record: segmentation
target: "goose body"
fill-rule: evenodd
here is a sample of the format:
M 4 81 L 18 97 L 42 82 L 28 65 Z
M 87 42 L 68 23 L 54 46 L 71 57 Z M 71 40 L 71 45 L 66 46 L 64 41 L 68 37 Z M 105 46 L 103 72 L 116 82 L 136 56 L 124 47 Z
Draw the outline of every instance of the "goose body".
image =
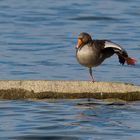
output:
M 119 61 L 121 64 L 125 64 L 125 62 L 129 65 L 134 65 L 136 61 L 135 59 L 129 57 L 126 51 L 119 45 L 109 40 L 92 40 L 91 36 L 87 33 L 82 32 L 82 33 L 79 34 L 77 43 L 76 48 L 76 57 L 78 62 L 82 65 L 89 68 L 89 72 L 91 77 L 92 77 L 92 81 L 94 81 L 94 79 L 92 75 L 92 67 L 94 67 L 98 66 L 106 59 L 110 57 L 114 54 L 117 54 Z

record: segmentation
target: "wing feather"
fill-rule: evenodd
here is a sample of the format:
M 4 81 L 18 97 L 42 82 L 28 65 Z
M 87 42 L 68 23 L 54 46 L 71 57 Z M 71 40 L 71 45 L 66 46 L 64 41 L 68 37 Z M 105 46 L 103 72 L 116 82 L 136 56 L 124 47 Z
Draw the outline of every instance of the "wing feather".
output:
M 119 61 L 122 65 L 123 64 L 125 63 L 125 60 L 128 56 L 127 52 L 119 45 L 110 41 L 105 41 L 104 49 L 108 48 L 112 48 L 117 55 L 118 55 Z
M 106 42 L 105 40 L 105 44 L 104 48 L 110 48 L 110 47 L 114 49 L 114 51 L 118 52 L 119 51 L 125 51 L 121 46 L 117 44 L 107 40 Z

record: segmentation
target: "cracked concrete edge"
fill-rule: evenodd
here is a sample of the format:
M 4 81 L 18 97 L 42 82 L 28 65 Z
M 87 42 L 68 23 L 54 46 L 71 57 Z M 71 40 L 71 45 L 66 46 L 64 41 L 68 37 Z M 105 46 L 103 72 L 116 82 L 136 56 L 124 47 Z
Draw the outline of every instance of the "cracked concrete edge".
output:
M 1 80 L 0 83 L 0 98 L 3 99 L 46 99 L 50 98 L 55 99 L 53 98 L 60 99 L 69 99 L 88 98 L 104 99 L 111 98 L 116 98 L 125 100 L 129 101 L 140 100 L 140 86 L 136 86 L 132 84 L 113 82 L 97 82 L 93 83 L 89 81 L 63 81 L 35 80 Z

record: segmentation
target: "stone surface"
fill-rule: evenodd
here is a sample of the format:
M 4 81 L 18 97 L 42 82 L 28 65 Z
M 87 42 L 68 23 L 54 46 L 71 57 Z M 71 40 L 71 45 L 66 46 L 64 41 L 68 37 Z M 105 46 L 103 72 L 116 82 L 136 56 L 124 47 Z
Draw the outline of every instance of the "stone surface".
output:
M 55 81 L 35 80 L 24 80 L 10 81 L 6 80 L 4 81 L 0 81 L 0 98 L 3 99 L 36 99 L 55 98 L 60 99 L 65 98 L 69 99 L 84 98 L 92 98 L 101 99 L 116 98 L 130 101 L 139 100 L 140 100 L 140 86 L 136 86 L 131 84 L 124 83 L 110 82 L 93 82 L 95 83 L 88 81 Z

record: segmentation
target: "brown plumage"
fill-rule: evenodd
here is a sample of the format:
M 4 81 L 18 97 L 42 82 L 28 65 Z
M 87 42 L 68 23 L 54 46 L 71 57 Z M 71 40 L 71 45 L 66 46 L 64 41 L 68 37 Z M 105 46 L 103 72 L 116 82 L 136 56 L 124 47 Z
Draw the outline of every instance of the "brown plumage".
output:
M 95 67 L 101 64 L 105 59 L 110 57 L 114 54 L 117 54 L 118 56 L 119 62 L 122 64 L 126 63 L 125 62 L 129 65 L 134 65 L 136 61 L 135 59 L 129 57 L 126 51 L 119 45 L 108 40 L 92 40 L 91 36 L 87 33 L 85 33 L 83 32 L 79 34 L 78 39 L 77 45 L 76 48 L 76 57 L 79 63 L 84 66 L 89 68 L 89 72 L 93 82 L 94 80 L 94 79 L 92 75 L 92 67 Z

